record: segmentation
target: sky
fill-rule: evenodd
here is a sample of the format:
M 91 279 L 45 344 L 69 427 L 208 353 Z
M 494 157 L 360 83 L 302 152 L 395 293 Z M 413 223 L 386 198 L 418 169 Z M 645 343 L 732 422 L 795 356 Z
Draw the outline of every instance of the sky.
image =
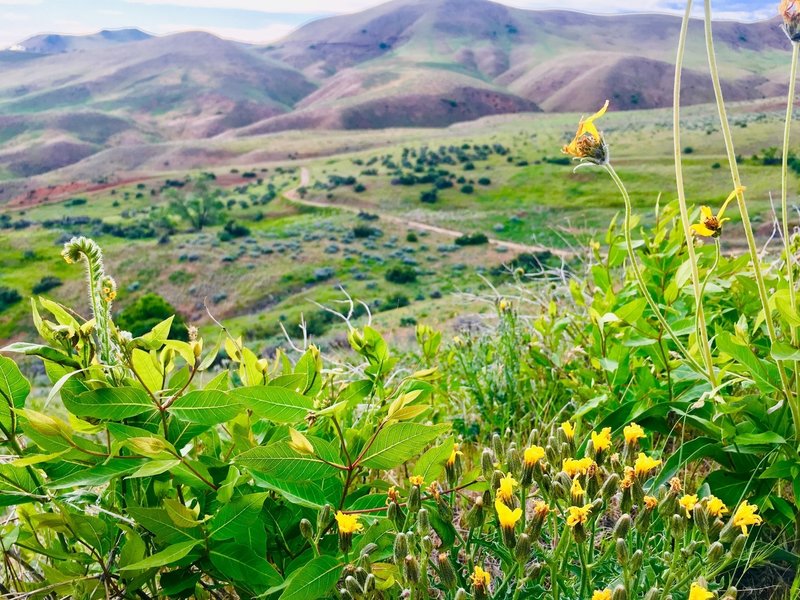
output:
M 42 33 L 87 34 L 101 30 L 134 27 L 158 35 L 190 30 L 208 31 L 224 38 L 254 43 L 268 43 L 281 38 L 304 23 L 327 16 L 355 12 L 380 4 L 382 0 L 0 0 L 0 48 L 7 48 L 31 36 Z M 645 11 L 680 12 L 686 5 L 678 0 L 606 0 L 601 3 L 584 0 L 498 0 L 505 4 L 528 9 L 563 8 L 598 13 L 641 12 Z M 713 8 L 717 17 L 742 20 L 756 20 L 774 15 L 778 0 L 714 0 Z

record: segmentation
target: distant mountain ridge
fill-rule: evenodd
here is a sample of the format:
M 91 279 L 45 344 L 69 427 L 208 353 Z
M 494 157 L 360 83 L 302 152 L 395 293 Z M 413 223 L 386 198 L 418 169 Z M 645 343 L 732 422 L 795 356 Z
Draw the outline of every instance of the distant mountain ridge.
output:
M 0 52 L 0 119 L 3 128 L 0 173 L 5 179 L 38 175 L 79 163 L 105 149 L 129 147 L 137 155 L 158 144 L 225 136 L 235 140 L 277 131 L 324 128 L 361 129 L 396 127 L 439 127 L 496 114 L 542 111 L 590 112 L 610 98 L 614 110 L 648 109 L 671 104 L 675 46 L 681 19 L 667 15 L 598 16 L 575 12 L 521 10 L 484 0 L 396 0 L 356 14 L 319 19 L 269 46 L 248 45 L 197 32 L 155 37 L 135 29 L 104 31 L 88 36 L 39 35 L 19 44 L 15 52 Z M 776 20 L 753 23 L 717 22 L 714 30 L 726 96 L 732 100 L 755 100 L 783 94 L 788 43 Z M 713 94 L 708 76 L 701 21 L 691 22 L 684 85 L 685 104 L 711 102 Z

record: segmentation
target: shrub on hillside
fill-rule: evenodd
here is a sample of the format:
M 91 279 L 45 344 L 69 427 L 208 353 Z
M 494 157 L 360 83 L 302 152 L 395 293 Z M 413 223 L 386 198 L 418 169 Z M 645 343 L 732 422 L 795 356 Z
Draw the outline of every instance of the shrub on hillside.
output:
M 385 279 L 390 283 L 403 284 L 412 283 L 417 280 L 417 273 L 415 268 L 409 265 L 397 265 L 388 269 L 385 275 Z
M 478 245 L 487 244 L 489 240 L 485 234 L 481 233 L 474 233 L 470 234 L 465 234 L 455 239 L 455 244 L 461 246 Z
M 33 286 L 32 291 L 35 294 L 42 294 L 62 285 L 63 283 L 61 279 L 57 277 L 53 276 L 46 276 L 42 278 Z
M 12 288 L 5 286 L 0 286 L 0 313 L 14 304 L 21 301 L 22 298 L 18 291 Z
M 154 293 L 147 293 L 140 297 L 133 303 L 120 311 L 115 320 L 120 329 L 129 331 L 135 338 L 146 333 L 156 325 L 170 316 L 175 315 L 172 325 L 171 334 L 175 339 L 188 340 L 188 327 L 183 317 L 176 312 L 175 308 L 162 297 Z

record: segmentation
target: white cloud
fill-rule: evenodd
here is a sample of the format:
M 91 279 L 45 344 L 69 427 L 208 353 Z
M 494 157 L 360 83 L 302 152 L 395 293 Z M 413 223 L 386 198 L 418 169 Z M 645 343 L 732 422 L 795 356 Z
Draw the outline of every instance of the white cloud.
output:
M 333 13 L 346 13 L 358 11 L 381 4 L 380 0 L 337 0 L 333 7 L 331 0 L 293 0 L 289 2 L 282 0 L 127 0 L 127 2 L 137 4 L 164 4 L 197 8 L 216 8 L 249 10 L 268 13 L 291 14 L 306 13 L 310 14 Z

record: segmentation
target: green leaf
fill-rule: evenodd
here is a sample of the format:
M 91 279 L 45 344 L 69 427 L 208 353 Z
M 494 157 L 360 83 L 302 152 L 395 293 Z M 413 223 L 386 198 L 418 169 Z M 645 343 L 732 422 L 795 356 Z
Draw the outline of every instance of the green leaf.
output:
M 247 451 L 239 455 L 234 459 L 235 463 L 252 470 L 258 471 L 281 478 L 286 481 L 306 481 L 335 476 L 340 471 L 332 466 L 327 464 L 315 455 L 302 455 L 293 450 L 286 441 L 282 441 L 265 446 L 260 446 Z M 318 438 L 309 438 L 318 454 L 330 462 L 338 461 L 339 457 L 335 449 L 329 442 Z
M 135 472 L 128 476 L 128 479 L 150 477 L 158 475 L 171 470 L 181 464 L 181 461 L 177 459 L 167 459 L 165 460 L 153 460 L 146 463 L 136 470 Z
M 442 444 L 429 449 L 423 454 L 416 463 L 413 471 L 413 475 L 422 476 L 425 482 L 433 481 L 438 479 L 444 469 L 445 463 L 452 452 L 454 445 L 454 440 L 451 436 Z
M 224 540 L 238 538 L 246 533 L 247 529 L 255 523 L 269 493 L 257 493 L 240 497 L 227 504 L 223 505 L 210 522 L 209 526 L 211 531 L 210 538 L 216 540 Z
M 372 445 L 365 454 L 361 463 L 368 468 L 385 469 L 391 469 L 418 455 L 424 446 L 449 429 L 449 425 L 425 425 L 414 423 L 397 423 L 385 427 L 376 437 Z
M 76 397 L 63 399 L 66 407 L 70 412 L 79 417 L 88 417 L 109 420 L 120 420 L 155 411 L 155 407 L 147 393 L 140 388 L 128 387 L 121 387 L 117 388 L 102 388 L 82 393 Z
M 155 535 L 157 540 L 165 544 L 174 544 L 180 542 L 184 542 L 201 539 L 201 533 L 199 528 L 182 529 L 175 525 L 165 509 L 159 508 L 147 508 L 131 506 L 127 509 L 128 515 L 136 521 L 138 525 L 149 531 Z
M 772 345 L 771 352 L 771 356 L 777 360 L 800 360 L 800 349 L 795 348 L 789 344 L 784 342 L 777 341 Z
M 275 423 L 293 424 L 303 421 L 308 414 L 314 407 L 312 399 L 284 387 L 271 385 L 269 386 L 253 386 L 235 389 L 231 392 L 232 396 L 253 412 L 256 417 L 267 419 Z
M 249 546 L 231 542 L 212 547 L 209 556 L 212 563 L 224 576 L 230 580 L 244 585 L 250 588 L 262 589 L 282 585 L 283 579 L 272 564 L 257 554 Z
M 323 555 L 312 560 L 291 575 L 291 580 L 279 600 L 317 600 L 328 596 L 329 592 L 334 588 L 341 575 L 342 565 L 338 560 L 330 556 Z
M 777 368 L 773 365 L 757 357 L 750 348 L 738 342 L 728 333 L 720 333 L 716 339 L 717 347 L 723 352 L 731 356 L 735 362 L 744 368 L 744 372 L 752 378 L 754 382 L 762 392 L 771 393 L 780 390 Z
M 6 357 L 0 356 L 0 426 L 12 435 L 14 434 L 15 420 L 12 410 L 16 408 L 23 408 L 27 397 L 30 391 L 30 385 L 22 374 L 14 361 Z
M 133 350 L 132 357 L 133 367 L 138 377 L 147 389 L 153 393 L 159 392 L 164 386 L 164 376 L 160 362 L 149 353 L 137 348 Z
M 786 443 L 786 439 L 774 432 L 768 431 L 757 433 L 746 433 L 735 436 L 733 444 L 746 446 L 753 445 L 780 445 Z
M 0 506 L 11 506 L 28 502 L 34 500 L 31 496 L 37 494 L 36 483 L 26 468 L 9 465 L 0 464 Z
M 238 415 L 243 409 L 237 402 L 232 400 L 227 393 L 217 390 L 199 390 L 190 392 L 176 400 L 170 407 L 170 412 L 182 419 L 191 422 L 206 425 L 214 425 L 226 422 Z
M 23 354 L 29 356 L 36 356 L 59 364 L 76 368 L 80 368 L 80 364 L 77 360 L 54 348 L 45 345 L 20 342 L 16 342 L 4 347 L 0 350 L 8 352 Z
M 200 542 L 200 540 L 193 540 L 191 541 L 181 542 L 170 546 L 142 560 L 126 566 L 122 567 L 121 570 L 141 570 L 160 567 L 178 562 L 189 554 Z
M 76 472 L 56 480 L 50 482 L 46 485 L 49 489 L 58 490 L 81 486 L 88 487 L 92 487 L 104 485 L 116 477 L 134 472 L 142 466 L 144 461 L 140 459 L 111 459 L 105 463 L 86 469 L 82 469 Z
M 150 350 L 158 349 L 162 347 L 168 338 L 172 323 L 174 319 L 174 315 L 169 317 L 155 326 L 147 333 L 135 339 L 135 341 Z

